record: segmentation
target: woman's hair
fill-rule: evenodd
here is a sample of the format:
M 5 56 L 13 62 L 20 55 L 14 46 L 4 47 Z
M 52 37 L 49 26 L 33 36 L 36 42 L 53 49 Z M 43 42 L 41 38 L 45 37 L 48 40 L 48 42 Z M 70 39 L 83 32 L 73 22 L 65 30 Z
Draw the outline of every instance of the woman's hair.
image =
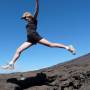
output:
M 33 15 L 29 12 L 24 12 L 21 18 L 24 19 L 22 18 L 29 17 L 33 17 Z

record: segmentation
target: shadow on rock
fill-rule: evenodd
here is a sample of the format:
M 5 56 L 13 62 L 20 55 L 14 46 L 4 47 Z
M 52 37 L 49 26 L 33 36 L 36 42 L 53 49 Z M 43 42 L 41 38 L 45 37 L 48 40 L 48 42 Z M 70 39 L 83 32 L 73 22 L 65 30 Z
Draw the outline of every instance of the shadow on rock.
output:
M 38 74 L 34 77 L 22 78 L 19 80 L 16 78 L 12 78 L 7 80 L 7 82 L 17 84 L 21 89 L 21 90 L 29 88 L 33 86 L 38 86 L 45 85 L 49 85 L 47 84 L 51 82 L 55 80 L 53 79 L 49 79 L 45 73 L 36 73 Z M 16 90 L 16 89 L 15 88 L 15 90 Z

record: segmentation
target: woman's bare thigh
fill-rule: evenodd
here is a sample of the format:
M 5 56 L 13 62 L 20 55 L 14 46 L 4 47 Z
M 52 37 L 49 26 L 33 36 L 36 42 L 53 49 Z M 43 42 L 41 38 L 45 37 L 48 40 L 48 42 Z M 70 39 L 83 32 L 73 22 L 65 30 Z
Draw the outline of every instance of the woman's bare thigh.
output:
M 38 42 L 38 43 L 48 46 L 52 45 L 51 44 L 51 42 L 44 38 L 42 39 Z
M 25 43 L 21 44 L 17 50 L 17 51 L 21 52 L 30 47 L 31 45 L 32 47 L 32 43 L 28 42 L 23 42 Z

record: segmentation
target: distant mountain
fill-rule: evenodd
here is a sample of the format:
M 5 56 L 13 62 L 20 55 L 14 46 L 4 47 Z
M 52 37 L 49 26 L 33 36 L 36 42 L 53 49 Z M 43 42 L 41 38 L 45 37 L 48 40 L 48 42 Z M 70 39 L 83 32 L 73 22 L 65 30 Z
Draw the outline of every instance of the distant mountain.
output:
M 1 74 L 0 77 L 0 90 L 90 90 L 90 53 L 88 54 L 75 59 L 68 62 L 58 64 L 51 67 L 46 68 L 34 71 L 28 72 L 19 73 L 5 74 Z

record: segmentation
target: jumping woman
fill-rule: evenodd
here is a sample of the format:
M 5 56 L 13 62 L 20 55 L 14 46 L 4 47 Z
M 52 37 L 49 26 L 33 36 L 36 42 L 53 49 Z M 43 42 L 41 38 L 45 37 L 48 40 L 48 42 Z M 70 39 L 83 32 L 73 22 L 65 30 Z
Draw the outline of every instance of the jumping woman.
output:
M 38 0 L 36 0 L 36 9 L 34 14 L 33 16 L 30 12 L 26 12 L 22 15 L 21 19 L 25 20 L 27 23 L 26 27 L 27 33 L 27 41 L 26 41 L 17 49 L 15 54 L 12 59 L 9 63 L 9 64 L 1 66 L 3 69 L 10 69 L 10 70 L 14 69 L 14 65 L 17 60 L 20 56 L 21 53 L 26 49 L 38 43 L 42 44 L 46 46 L 51 47 L 63 48 L 69 51 L 73 54 L 77 53 L 76 52 L 75 48 L 71 45 L 66 45 L 59 43 L 55 43 L 51 42 L 44 38 L 40 36 L 36 30 L 37 30 L 37 26 L 38 22 L 37 20 L 39 9 L 39 4 Z

